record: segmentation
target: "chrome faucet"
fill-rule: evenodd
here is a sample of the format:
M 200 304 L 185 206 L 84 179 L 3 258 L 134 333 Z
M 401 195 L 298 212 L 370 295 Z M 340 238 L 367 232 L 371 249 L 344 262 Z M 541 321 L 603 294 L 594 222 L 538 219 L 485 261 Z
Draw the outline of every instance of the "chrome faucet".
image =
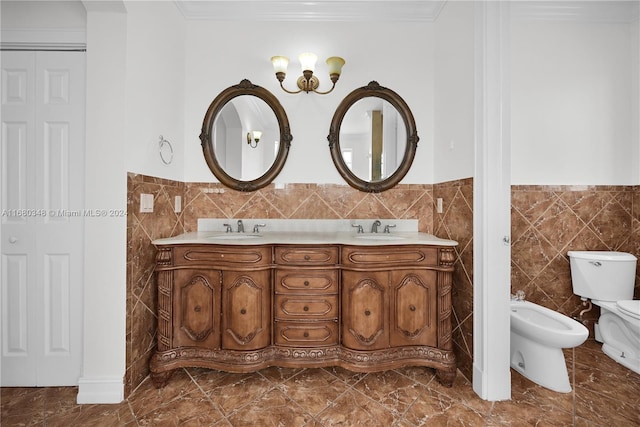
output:
M 355 224 L 351 224 L 351 226 L 357 228 L 357 233 L 359 234 L 364 233 L 364 231 L 362 225 Z
M 372 225 L 371 232 L 372 233 L 378 233 L 378 228 L 381 224 L 380 220 L 375 220 Z
M 238 228 L 237 232 L 240 233 L 244 233 L 244 226 L 242 220 L 238 220 L 237 222 Z
M 266 224 L 262 223 L 264 224 L 255 224 L 253 228 L 253 233 L 259 233 L 259 228 L 262 227 L 266 227 Z
M 226 227 L 226 233 L 234 232 L 233 231 L 231 225 L 227 223 L 223 224 L 224 227 Z

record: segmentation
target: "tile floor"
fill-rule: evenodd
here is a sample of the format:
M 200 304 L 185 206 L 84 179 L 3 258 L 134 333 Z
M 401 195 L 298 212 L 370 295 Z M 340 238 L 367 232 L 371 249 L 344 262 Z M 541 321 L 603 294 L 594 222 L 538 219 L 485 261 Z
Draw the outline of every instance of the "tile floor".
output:
M 353 373 L 340 368 L 310 369 L 269 368 L 253 374 L 231 374 L 196 368 L 178 370 L 165 389 L 156 390 L 147 378 L 124 403 L 113 405 L 76 405 L 76 387 L 26 388 L 0 388 L 1 410 L 0 426 L 17 426 L 244 426 L 316 427 L 321 426 L 466 426 L 602 426 L 613 427 L 640 426 L 640 376 L 615 363 L 599 351 L 599 344 L 590 340 L 578 348 L 566 351 L 567 363 L 574 384 L 573 392 L 566 394 L 552 392 L 534 384 L 512 370 L 512 401 L 487 402 L 480 399 L 473 393 L 470 383 L 459 374 L 453 388 L 445 388 L 435 380 L 433 370 L 425 368 L 408 368 L 379 373 Z

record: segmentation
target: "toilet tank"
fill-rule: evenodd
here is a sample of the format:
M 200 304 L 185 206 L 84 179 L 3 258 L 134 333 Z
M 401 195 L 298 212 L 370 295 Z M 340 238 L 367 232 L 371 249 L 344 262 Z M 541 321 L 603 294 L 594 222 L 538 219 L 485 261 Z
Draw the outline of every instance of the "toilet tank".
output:
M 569 251 L 571 274 L 573 293 L 581 297 L 605 301 L 633 300 L 637 258 L 629 253 L 609 251 Z

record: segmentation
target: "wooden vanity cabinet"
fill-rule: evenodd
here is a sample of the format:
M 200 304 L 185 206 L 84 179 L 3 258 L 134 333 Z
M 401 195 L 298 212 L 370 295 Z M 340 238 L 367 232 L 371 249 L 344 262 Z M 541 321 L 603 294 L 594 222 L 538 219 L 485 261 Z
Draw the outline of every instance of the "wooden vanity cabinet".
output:
M 238 359 L 246 359 L 246 353 L 267 348 L 271 345 L 272 246 L 173 245 L 159 247 L 156 260 L 158 295 L 158 324 L 157 351 L 150 362 L 151 378 L 158 387 L 166 384 L 174 369 L 183 366 L 200 366 L 244 372 L 254 370 L 249 361 L 236 370 Z
M 383 246 L 315 245 L 246 245 L 176 244 L 158 246 L 156 265 L 158 293 L 158 327 L 157 350 L 150 362 L 151 379 L 158 388 L 165 385 L 174 369 L 182 367 L 204 367 L 232 372 L 250 372 L 270 366 L 303 367 L 340 366 L 354 371 L 367 372 L 415 365 L 435 368 L 440 381 L 450 387 L 455 377 L 456 368 L 451 337 L 451 295 L 454 249 L 448 246 L 412 245 Z

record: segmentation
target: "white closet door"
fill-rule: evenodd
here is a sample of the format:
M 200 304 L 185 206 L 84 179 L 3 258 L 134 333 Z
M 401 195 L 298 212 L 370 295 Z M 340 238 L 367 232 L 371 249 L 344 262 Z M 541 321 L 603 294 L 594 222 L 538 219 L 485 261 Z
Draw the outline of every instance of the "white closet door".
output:
M 2 51 L 1 137 L 2 194 L 1 241 L 2 254 L 1 293 L 1 359 L 0 382 L 2 386 L 30 386 L 77 385 L 82 363 L 82 312 L 84 173 L 85 56 L 83 52 L 18 52 Z

